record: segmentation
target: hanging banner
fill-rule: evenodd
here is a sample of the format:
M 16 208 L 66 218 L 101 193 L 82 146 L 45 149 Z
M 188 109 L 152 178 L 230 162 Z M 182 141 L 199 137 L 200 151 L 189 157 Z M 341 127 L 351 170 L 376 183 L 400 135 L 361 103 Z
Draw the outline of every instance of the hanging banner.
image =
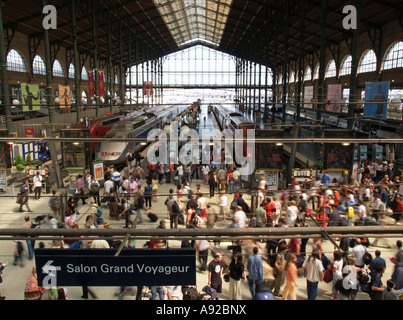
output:
M 104 97 L 105 95 L 104 75 L 104 71 L 103 69 L 99 69 L 101 70 L 98 70 L 98 83 L 99 95 L 100 97 Z
M 148 93 L 146 80 L 145 82 L 144 80 L 143 85 L 143 94 L 145 97 Z
M 153 84 L 151 81 L 149 84 L 149 95 L 152 96 L 153 94 Z
M 94 74 L 94 70 L 89 70 L 88 73 L 88 86 L 89 96 L 92 97 L 95 95 L 95 91 Z
M 304 89 L 304 108 L 312 108 L 312 104 L 311 101 L 313 98 L 313 86 L 305 86 Z
M 328 85 L 327 98 L 328 101 L 326 105 L 326 110 L 328 111 L 337 112 L 341 112 L 341 104 L 337 102 L 341 102 L 342 89 L 342 85 L 340 84 L 334 84 L 332 85 Z
M 21 90 L 23 102 L 23 110 L 24 112 L 36 110 L 40 110 L 40 96 L 39 85 L 33 84 L 27 84 L 23 83 L 22 85 L 21 83 Z
M 60 108 L 70 108 L 71 106 L 71 95 L 70 97 L 71 90 L 70 86 L 63 86 L 59 85 L 59 94 L 60 104 Z
M 388 82 L 377 82 L 375 83 L 366 83 L 365 90 L 365 99 L 364 112 L 364 116 L 376 117 L 379 118 L 386 119 L 387 107 L 388 96 L 390 83 Z

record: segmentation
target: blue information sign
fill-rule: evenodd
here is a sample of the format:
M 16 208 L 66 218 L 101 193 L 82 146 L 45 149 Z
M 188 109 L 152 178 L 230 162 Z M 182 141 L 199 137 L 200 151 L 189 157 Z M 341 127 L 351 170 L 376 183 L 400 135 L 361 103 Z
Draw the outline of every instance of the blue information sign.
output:
M 196 285 L 196 258 L 195 249 L 123 249 L 118 256 L 114 256 L 117 249 L 35 249 L 35 255 L 36 265 L 39 285 L 45 287 L 56 286 L 131 286 L 142 285 L 146 286 L 165 285 Z

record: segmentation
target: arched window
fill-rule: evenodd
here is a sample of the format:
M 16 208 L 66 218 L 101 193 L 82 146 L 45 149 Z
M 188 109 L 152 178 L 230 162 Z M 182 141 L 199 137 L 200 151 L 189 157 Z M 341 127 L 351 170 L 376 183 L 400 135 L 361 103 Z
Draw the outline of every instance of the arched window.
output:
M 17 51 L 13 49 L 11 49 L 8 54 L 7 57 L 7 70 L 9 71 L 22 72 L 28 72 L 27 67 L 27 66 L 24 59 L 21 54 Z
M 34 57 L 33 64 L 33 74 L 44 75 L 46 75 L 46 67 L 43 59 L 38 55 Z
M 62 66 L 59 60 L 55 60 L 54 64 L 53 65 L 53 76 L 58 77 L 63 77 L 65 76 L 63 67 Z
M 306 71 L 305 69 L 304 81 L 310 81 L 312 78 L 312 71 L 310 67 L 307 67 Z
M 376 71 L 377 60 L 375 52 L 372 50 L 368 50 L 363 56 L 359 65 L 358 72 L 359 73 L 371 72 Z
M 352 57 L 353 56 L 349 55 L 344 60 L 342 64 L 342 66 L 340 70 L 340 76 L 347 75 L 351 74 L 351 69 Z
M 88 80 L 88 73 L 86 68 L 84 66 L 82 69 L 81 75 L 81 79 L 84 80 Z
M 315 69 L 314 74 L 314 75 L 313 79 L 315 80 L 319 79 L 319 65 L 318 63 Z
M 292 72 L 290 76 L 289 83 L 294 83 L 295 81 L 295 72 Z
M 325 75 L 325 78 L 335 77 L 336 75 L 336 65 L 334 60 L 332 60 L 328 65 Z
M 75 77 L 75 68 L 73 64 L 71 63 L 69 66 L 68 72 L 68 76 L 70 79 L 74 79 Z
M 395 43 L 388 52 L 384 61 L 383 69 L 388 69 L 399 68 L 403 67 L 403 41 L 402 41 Z

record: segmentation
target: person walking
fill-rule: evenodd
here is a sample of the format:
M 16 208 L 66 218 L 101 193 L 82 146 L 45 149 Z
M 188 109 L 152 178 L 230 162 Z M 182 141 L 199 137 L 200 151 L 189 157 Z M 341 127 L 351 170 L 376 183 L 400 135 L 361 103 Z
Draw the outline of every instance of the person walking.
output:
M 28 204 L 29 196 L 29 184 L 28 186 L 29 181 L 27 180 L 25 180 L 23 185 L 20 188 L 20 193 L 18 197 L 18 203 L 20 204 L 19 211 L 20 212 L 24 212 L 24 211 L 22 208 L 24 204 L 29 212 L 33 212 L 29 206 Z
M 258 254 L 258 247 L 254 247 L 253 250 L 253 254 L 248 257 L 247 265 L 247 269 L 249 273 L 248 276 L 248 283 L 250 291 L 252 296 L 252 300 L 256 300 L 256 284 L 263 280 L 263 263 L 262 259 Z
M 40 200 L 42 188 L 42 176 L 41 176 L 39 171 L 37 171 L 36 174 L 33 179 L 34 190 L 35 194 L 34 196 L 34 200 Z
M 208 284 L 211 288 L 215 289 L 217 293 L 217 299 L 216 297 L 217 301 L 221 292 L 222 294 L 222 275 L 224 267 L 224 265 L 222 261 L 223 257 L 220 253 L 215 253 L 214 255 L 214 259 L 209 263 L 208 268 Z
M 227 271 L 227 275 L 229 276 L 229 300 L 242 300 L 241 280 L 242 278 L 246 284 L 248 282 L 245 271 L 245 267 L 242 261 L 242 254 L 239 252 L 234 255 Z
M 324 270 L 322 262 L 319 257 L 319 252 L 313 252 L 304 262 L 302 266 L 303 273 L 306 278 L 308 300 L 315 300 L 317 296 L 318 291 L 318 287 L 319 281 L 323 281 L 324 274 Z
M 292 253 L 291 252 L 288 256 L 287 261 L 285 266 L 286 278 L 286 284 L 284 289 L 282 298 L 283 300 L 287 300 L 288 296 L 290 296 L 291 300 L 297 300 L 296 289 L 297 285 L 298 271 L 296 264 L 297 260 L 297 258 L 296 254 Z

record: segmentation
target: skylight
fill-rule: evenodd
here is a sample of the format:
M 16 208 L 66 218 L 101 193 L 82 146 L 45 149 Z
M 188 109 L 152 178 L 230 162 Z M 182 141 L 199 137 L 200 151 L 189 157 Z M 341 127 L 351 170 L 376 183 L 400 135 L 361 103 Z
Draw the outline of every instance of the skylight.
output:
M 232 0 L 153 0 L 154 3 L 176 42 L 179 47 L 193 42 L 204 42 L 210 44 L 219 45 L 224 31 Z

